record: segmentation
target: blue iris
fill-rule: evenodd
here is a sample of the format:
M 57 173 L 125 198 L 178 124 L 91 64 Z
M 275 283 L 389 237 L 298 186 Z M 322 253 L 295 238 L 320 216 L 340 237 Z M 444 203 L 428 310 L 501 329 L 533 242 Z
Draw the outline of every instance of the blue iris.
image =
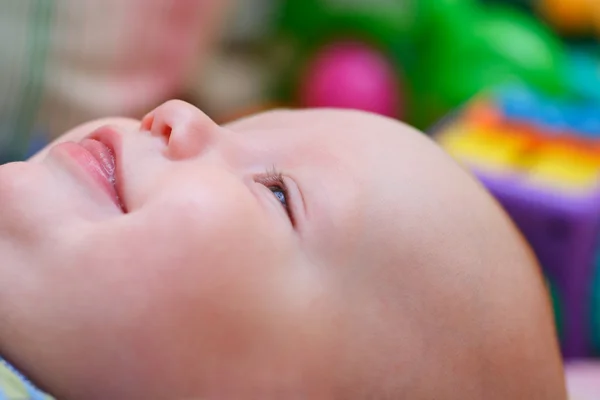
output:
M 271 186 L 269 188 L 276 198 L 281 202 L 284 207 L 287 207 L 287 202 L 286 195 L 285 191 L 281 188 L 276 186 Z

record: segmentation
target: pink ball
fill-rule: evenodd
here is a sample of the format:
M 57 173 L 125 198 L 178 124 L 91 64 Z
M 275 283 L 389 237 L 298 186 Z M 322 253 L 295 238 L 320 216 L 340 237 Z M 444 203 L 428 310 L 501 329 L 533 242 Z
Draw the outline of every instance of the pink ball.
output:
M 301 83 L 300 92 L 300 102 L 303 107 L 323 107 L 346 108 L 362 110 L 398 118 L 402 117 L 399 79 L 395 70 L 385 56 L 378 51 L 364 44 L 351 42 L 339 42 L 325 47 L 320 51 L 308 66 Z

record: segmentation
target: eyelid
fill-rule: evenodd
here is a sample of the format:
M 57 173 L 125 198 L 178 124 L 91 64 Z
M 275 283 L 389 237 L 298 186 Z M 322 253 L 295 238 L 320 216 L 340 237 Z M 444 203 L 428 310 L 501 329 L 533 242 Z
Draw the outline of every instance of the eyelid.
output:
M 305 195 L 302 189 L 301 181 L 299 182 L 297 177 L 287 171 L 282 172 L 275 168 L 271 168 L 264 173 L 254 175 L 254 181 L 262 184 L 262 179 L 266 179 L 266 177 L 274 173 L 283 179 L 286 187 L 289 201 L 288 202 L 288 208 L 293 219 L 292 224 L 293 228 L 300 234 L 303 232 L 309 219 L 309 209 L 308 211 Z
M 264 173 L 257 176 L 255 178 L 258 182 L 266 186 L 273 186 L 278 185 L 285 189 L 286 189 L 286 185 L 283 174 L 277 170 L 273 167 L 272 169 L 268 170 Z
M 287 191 L 291 198 L 289 206 L 292 213 L 294 217 L 294 227 L 302 231 L 304 224 L 307 220 L 308 215 L 307 214 L 306 203 L 303 192 L 300 187 L 296 180 L 289 176 L 284 175 L 284 179 L 286 183 Z
M 286 206 L 280 205 L 285 208 L 285 211 L 289 218 L 292 226 L 296 227 L 296 216 L 294 204 L 295 204 L 295 196 L 290 193 L 288 182 L 288 178 L 285 176 L 274 167 L 273 168 L 260 175 L 255 176 L 255 181 L 268 188 L 275 186 L 279 187 L 284 192 L 286 200 Z

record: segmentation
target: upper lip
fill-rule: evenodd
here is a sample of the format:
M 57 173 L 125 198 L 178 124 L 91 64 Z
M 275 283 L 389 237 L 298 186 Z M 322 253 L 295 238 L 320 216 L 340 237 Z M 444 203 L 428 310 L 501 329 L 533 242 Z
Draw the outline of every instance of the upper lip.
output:
M 114 179 L 115 179 L 114 185 L 121 207 L 125 213 L 127 210 L 125 202 L 123 176 L 121 164 L 122 156 L 122 144 L 121 137 L 117 129 L 109 125 L 107 125 L 99 128 L 86 137 L 86 139 L 96 140 L 106 146 L 112 153 L 114 157 L 115 165 Z

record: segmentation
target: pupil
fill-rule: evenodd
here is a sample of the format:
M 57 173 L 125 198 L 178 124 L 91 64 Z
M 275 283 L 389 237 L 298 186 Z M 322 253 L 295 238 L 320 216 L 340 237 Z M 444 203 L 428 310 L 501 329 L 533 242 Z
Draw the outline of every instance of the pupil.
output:
M 271 187 L 269 188 L 272 192 L 283 205 L 286 205 L 286 198 L 284 192 L 278 187 Z

